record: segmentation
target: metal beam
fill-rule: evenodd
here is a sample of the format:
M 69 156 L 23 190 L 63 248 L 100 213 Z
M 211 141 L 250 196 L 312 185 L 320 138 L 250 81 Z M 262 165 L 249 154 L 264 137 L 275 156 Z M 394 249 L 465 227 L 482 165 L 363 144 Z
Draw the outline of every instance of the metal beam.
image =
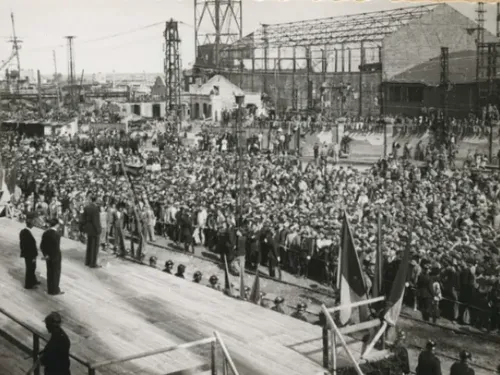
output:
M 422 6 L 402 8 L 385 11 L 381 11 L 343 16 L 318 19 L 296 22 L 268 25 L 267 30 L 267 44 L 272 47 L 319 46 L 347 43 L 359 44 L 362 40 L 366 42 L 381 43 L 385 36 L 390 34 L 410 22 L 432 11 L 438 5 L 434 4 Z M 263 28 L 243 38 L 228 49 L 244 49 L 248 47 L 263 48 L 265 44 L 263 40 Z

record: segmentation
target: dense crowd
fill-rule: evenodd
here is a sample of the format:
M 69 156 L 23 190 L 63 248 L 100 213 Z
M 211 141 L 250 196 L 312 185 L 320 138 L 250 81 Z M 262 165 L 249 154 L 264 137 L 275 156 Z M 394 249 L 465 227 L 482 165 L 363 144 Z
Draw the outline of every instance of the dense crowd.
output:
M 59 218 L 64 235 L 83 241 L 80 228 L 80 217 L 87 193 L 91 191 L 99 197 L 103 230 L 101 242 L 107 245 L 111 230 L 135 233 L 140 226 L 143 236 L 154 242 L 157 236 L 166 236 L 185 244 L 186 251 L 191 251 L 194 244 L 202 244 L 228 259 L 232 273 L 238 274 L 241 267 L 255 268 L 258 263 L 268 266 L 270 275 L 274 276 L 282 270 L 330 284 L 335 280 L 336 264 L 343 211 L 349 216 L 358 252 L 366 272 L 368 286 L 374 265 L 374 252 L 377 240 L 377 213 L 382 215 L 382 248 L 385 260 L 386 279 L 391 280 L 409 232 L 407 222 L 414 222 L 412 232 L 413 272 L 410 281 L 425 319 L 436 317 L 440 311 L 448 318 L 493 329 L 498 329 L 500 302 L 498 231 L 500 227 L 500 214 L 498 210 L 499 175 L 474 168 L 450 171 L 439 159 L 438 153 L 422 168 L 400 160 L 383 160 L 366 171 L 345 167 L 333 167 L 313 162 L 306 165 L 297 157 L 261 152 L 247 153 L 238 161 L 235 153 L 225 152 L 219 148 L 185 146 L 171 130 L 155 139 L 161 145 L 161 153 L 143 150 L 141 140 L 125 135 L 100 133 L 82 137 L 22 140 L 12 134 L 2 133 L 2 159 L 4 166 L 16 167 L 18 190 L 11 200 L 10 211 L 19 218 L 27 211 L 35 209 L 39 226 L 43 227 L 47 218 Z M 126 167 L 141 167 L 128 178 L 122 174 L 122 160 Z M 129 250 L 121 239 L 114 243 L 117 252 L 123 254 Z M 134 211 L 133 201 L 137 202 L 138 213 Z M 137 226 L 137 217 L 143 225 Z

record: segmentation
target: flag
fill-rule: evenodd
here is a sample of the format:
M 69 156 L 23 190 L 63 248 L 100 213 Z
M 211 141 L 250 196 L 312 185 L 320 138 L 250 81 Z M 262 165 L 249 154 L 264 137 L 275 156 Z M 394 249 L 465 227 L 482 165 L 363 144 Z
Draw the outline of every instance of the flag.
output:
M 259 304 L 260 300 L 260 285 L 259 272 L 257 269 L 255 276 L 254 282 L 250 293 L 249 300 L 250 301 L 256 304 Z
M 382 268 L 383 262 L 381 245 L 382 243 L 381 220 L 381 214 L 379 210 L 378 215 L 378 220 L 377 227 L 378 225 L 377 243 L 376 254 L 375 271 L 372 289 L 372 297 L 376 298 L 382 295 L 382 278 L 383 272 Z
M 366 299 L 367 295 L 366 287 L 363 274 L 353 240 L 346 212 L 344 214 L 341 242 L 340 269 L 341 274 L 340 279 L 340 302 L 341 306 L 345 306 L 355 302 L 358 302 Z M 340 310 L 340 321 L 343 326 L 351 319 L 352 307 L 347 307 Z M 359 312 L 360 314 L 360 320 L 363 321 L 368 317 L 367 307 L 363 305 Z
M 384 314 L 384 320 L 391 326 L 395 326 L 401 310 L 403 300 L 409 265 L 410 255 L 410 247 L 412 232 L 410 231 L 406 248 L 404 252 L 403 258 L 399 266 L 394 282 L 392 286 L 390 295 L 386 302 L 386 306 Z
M 233 293 L 231 284 L 229 278 L 229 274 L 227 260 L 226 256 L 224 254 L 224 263 L 225 269 L 224 267 L 225 275 L 224 292 L 231 296 L 233 296 Z

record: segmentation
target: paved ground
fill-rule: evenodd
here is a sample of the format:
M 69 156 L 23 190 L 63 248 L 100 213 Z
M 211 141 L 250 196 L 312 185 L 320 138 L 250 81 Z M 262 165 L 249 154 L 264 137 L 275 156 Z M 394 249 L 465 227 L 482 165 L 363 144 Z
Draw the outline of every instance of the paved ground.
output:
M 444 319 L 439 319 L 437 326 L 420 321 L 420 313 L 404 306 L 398 325 L 408 333 L 410 349 L 412 360 L 412 368 L 416 367 L 416 360 L 420 348 L 424 347 L 427 340 L 433 337 L 438 343 L 438 353 L 442 360 L 444 373 L 448 373 L 448 368 L 457 357 L 460 350 L 466 348 L 473 353 L 476 374 L 482 375 L 491 374 L 493 370 L 500 362 L 496 355 L 500 350 L 500 336 L 487 334 L 474 328 L 458 326 Z M 328 306 L 334 306 L 333 290 L 308 279 L 299 278 L 283 271 L 283 282 L 267 278 L 261 277 L 261 290 L 266 292 L 267 303 L 272 307 L 272 300 L 278 295 L 284 297 L 287 313 L 292 313 L 297 302 L 306 302 L 308 306 L 307 320 L 312 323 L 317 322 L 321 304 L 324 303 Z M 214 273 L 223 284 L 224 272 L 220 264 L 218 255 L 210 252 L 201 246 L 196 246 L 194 254 L 186 254 L 172 243 L 164 238 L 157 238 L 157 243 L 148 245 L 146 261 L 152 255 L 158 256 L 158 269 L 169 259 L 175 263 L 174 268 L 181 263 L 186 266 L 186 278 L 191 280 L 193 274 L 199 269 L 203 274 L 202 283 L 207 284 L 209 277 Z M 254 275 L 246 274 L 245 285 L 252 286 Z M 231 282 L 239 289 L 239 278 L 231 275 Z M 267 268 L 260 266 L 261 274 L 267 275 Z

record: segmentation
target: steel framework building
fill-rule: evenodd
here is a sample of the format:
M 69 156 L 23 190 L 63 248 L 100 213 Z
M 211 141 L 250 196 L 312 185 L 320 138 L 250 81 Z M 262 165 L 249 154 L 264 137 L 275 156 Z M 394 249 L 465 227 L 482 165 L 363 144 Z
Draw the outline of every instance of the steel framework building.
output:
M 347 112 L 351 114 L 378 114 L 382 109 L 382 98 L 379 87 L 382 81 L 422 61 L 438 56 L 443 45 L 455 51 L 469 47 L 457 45 L 474 43 L 474 36 L 461 41 L 452 40 L 452 35 L 441 36 L 445 27 L 451 34 L 466 33 L 466 27 L 474 27 L 474 23 L 446 4 L 434 4 L 382 11 L 270 25 L 265 25 L 231 45 L 222 49 L 220 59 L 224 72 L 232 81 L 248 91 L 262 91 L 273 101 L 278 109 L 330 108 L 333 112 Z M 400 31 L 413 41 L 405 41 L 391 36 Z M 421 39 L 428 41 L 426 46 L 419 46 Z M 418 49 L 426 48 L 420 57 Z M 449 26 L 457 22 L 455 31 Z M 415 46 L 408 43 L 416 40 Z

